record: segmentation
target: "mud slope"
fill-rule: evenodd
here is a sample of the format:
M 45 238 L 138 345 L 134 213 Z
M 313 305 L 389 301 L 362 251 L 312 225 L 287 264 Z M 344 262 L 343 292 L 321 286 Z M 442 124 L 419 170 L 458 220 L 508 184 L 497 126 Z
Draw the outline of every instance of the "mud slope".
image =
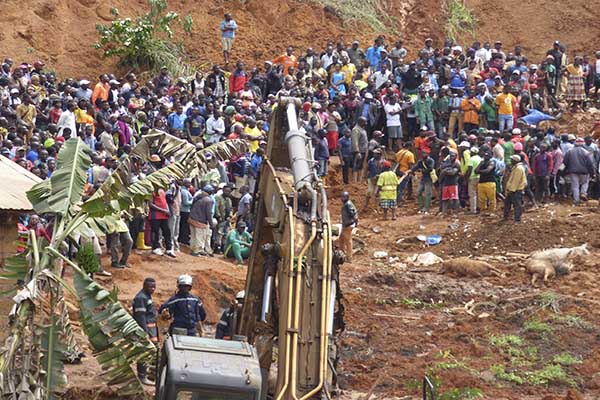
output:
M 358 37 L 366 47 L 378 33 L 361 24 L 346 24 L 338 17 L 334 10 L 326 9 L 317 3 L 305 0 L 251 0 L 247 1 L 201 0 L 170 0 L 169 8 L 183 15 L 192 14 L 194 21 L 194 33 L 184 41 L 193 63 L 199 66 L 211 62 L 222 61 L 218 25 L 225 11 L 232 12 L 239 25 L 238 35 L 234 50 L 233 60 L 240 58 L 252 63 L 261 63 L 283 51 L 289 43 L 303 49 L 309 46 L 323 48 L 327 40 L 344 39 L 348 42 Z M 91 46 L 97 38 L 95 27 L 97 23 L 108 23 L 111 19 L 110 9 L 116 7 L 122 16 L 134 16 L 147 11 L 147 0 L 74 0 L 70 1 L 32 0 L 25 2 L 7 0 L 3 2 L 0 23 L 3 27 L 0 37 L 0 47 L 4 55 L 13 57 L 15 62 L 43 59 L 51 69 L 64 76 L 87 77 L 94 76 L 103 71 L 114 71 L 115 65 L 113 60 L 102 60 L 99 53 Z M 424 0 L 416 9 L 417 0 L 389 1 L 386 11 L 393 17 L 395 30 L 403 36 L 409 49 L 415 50 L 429 35 L 441 42 L 442 18 L 438 0 Z
M 514 0 L 507 0 L 500 2 L 491 2 L 483 0 L 466 0 L 467 6 L 473 10 L 478 20 L 478 25 L 473 35 L 483 41 L 502 40 L 506 49 L 511 51 L 516 44 L 520 44 L 532 63 L 538 63 L 545 54 L 546 49 L 550 49 L 554 40 L 559 40 L 565 44 L 571 61 L 574 54 L 592 54 L 599 49 L 595 39 L 600 35 L 600 10 L 595 2 L 586 0 L 566 0 L 562 2 L 554 2 L 550 0 L 532 0 L 528 1 Z M 470 44 L 474 36 L 465 34 L 464 41 Z

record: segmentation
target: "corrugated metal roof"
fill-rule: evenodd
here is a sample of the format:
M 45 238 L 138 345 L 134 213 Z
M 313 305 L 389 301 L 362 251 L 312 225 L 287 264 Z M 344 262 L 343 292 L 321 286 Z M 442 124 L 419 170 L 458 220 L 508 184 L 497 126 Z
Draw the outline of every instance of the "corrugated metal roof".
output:
M 28 211 L 32 210 L 32 206 L 26 196 L 26 192 L 31 189 L 32 186 L 41 181 L 41 179 L 11 160 L 1 155 L 0 156 L 0 210 Z

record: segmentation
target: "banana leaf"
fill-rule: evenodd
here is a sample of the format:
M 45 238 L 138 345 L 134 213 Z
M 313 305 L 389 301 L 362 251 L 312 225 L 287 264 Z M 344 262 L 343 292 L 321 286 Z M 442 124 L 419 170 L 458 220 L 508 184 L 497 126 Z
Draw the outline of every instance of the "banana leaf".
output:
M 116 385 L 119 389 L 119 393 L 123 395 L 140 395 L 145 397 L 144 389 L 133 366 L 141 360 L 149 364 L 155 363 L 156 348 L 149 339 L 146 333 L 123 307 L 113 294 L 105 289 L 80 270 L 74 273 L 74 287 L 79 297 L 80 313 L 83 328 L 94 351 L 94 355 L 101 366 L 103 373 L 108 385 Z
M 87 173 L 91 163 L 91 150 L 88 145 L 78 138 L 71 138 L 65 142 L 58 155 L 57 162 L 57 167 L 49 181 L 49 192 L 48 189 L 48 180 L 42 182 L 34 186 L 27 194 L 28 198 L 36 210 L 41 209 L 47 209 L 45 211 L 56 213 L 67 217 L 70 207 L 80 201 L 83 190 L 87 180 Z

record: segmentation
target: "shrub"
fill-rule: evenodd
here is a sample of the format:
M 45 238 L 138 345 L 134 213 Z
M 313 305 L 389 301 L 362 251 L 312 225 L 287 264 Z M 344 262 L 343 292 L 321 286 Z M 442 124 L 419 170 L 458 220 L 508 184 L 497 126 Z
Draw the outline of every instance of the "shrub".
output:
M 174 34 L 173 29 L 174 24 L 182 25 L 185 32 L 191 33 L 193 21 L 189 15 L 182 20 L 178 14 L 172 11 L 167 12 L 168 0 L 148 0 L 150 10 L 146 14 L 133 18 L 123 18 L 113 20 L 110 25 L 97 24 L 96 29 L 100 36 L 100 40 L 94 44 L 95 48 L 101 50 L 104 57 L 118 57 L 121 65 L 131 68 L 155 71 L 163 66 L 167 67 L 174 76 L 189 75 L 191 70 L 184 61 L 184 52 L 181 43 L 173 41 Z M 110 11 L 115 17 L 119 16 L 119 10 L 114 8 Z

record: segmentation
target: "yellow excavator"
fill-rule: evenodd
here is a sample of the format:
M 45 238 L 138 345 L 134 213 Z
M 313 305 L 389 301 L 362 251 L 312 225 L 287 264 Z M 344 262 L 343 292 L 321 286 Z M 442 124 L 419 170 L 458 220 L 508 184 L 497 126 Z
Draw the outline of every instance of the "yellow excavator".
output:
M 158 366 L 156 400 L 191 399 L 247 399 L 304 400 L 314 398 L 330 398 L 336 382 L 337 348 L 336 336 L 343 328 L 343 309 L 339 287 L 339 268 L 344 260 L 344 253 L 332 247 L 332 232 L 326 190 L 318 176 L 311 141 L 299 124 L 300 100 L 295 98 L 282 98 L 272 114 L 267 149 L 256 186 L 253 204 L 253 243 L 249 260 L 243 307 L 238 313 L 234 329 L 238 340 L 226 341 L 173 335 L 165 341 Z

